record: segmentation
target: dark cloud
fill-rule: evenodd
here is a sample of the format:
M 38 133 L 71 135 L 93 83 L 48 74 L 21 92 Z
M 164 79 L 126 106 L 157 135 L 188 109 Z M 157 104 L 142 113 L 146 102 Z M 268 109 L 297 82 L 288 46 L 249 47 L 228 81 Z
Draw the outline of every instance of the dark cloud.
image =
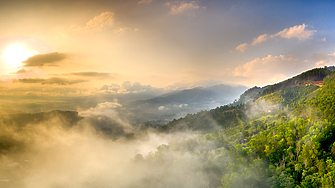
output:
M 32 70 L 27 70 L 23 68 L 19 70 L 15 73 L 18 74 L 23 74 L 33 72 Z
M 30 84 L 33 83 L 41 83 L 43 85 L 50 85 L 54 84 L 59 85 L 68 85 L 75 84 L 83 82 L 87 82 L 88 80 L 77 79 L 71 80 L 66 78 L 56 77 L 52 77 L 50 78 L 45 79 L 41 78 L 26 78 L 14 80 L 13 82 L 26 83 Z
M 72 75 L 85 77 L 89 77 L 104 78 L 114 78 L 118 75 L 114 73 L 112 75 L 112 73 L 96 72 L 71 72 L 73 73 L 69 73 L 68 75 Z
M 25 62 L 24 60 L 23 63 L 25 63 L 25 67 L 35 67 L 47 65 L 51 66 L 55 66 L 55 63 L 60 61 L 68 57 L 67 56 L 67 55 L 62 53 L 54 52 L 50 53 L 44 54 L 38 54 L 28 58 Z

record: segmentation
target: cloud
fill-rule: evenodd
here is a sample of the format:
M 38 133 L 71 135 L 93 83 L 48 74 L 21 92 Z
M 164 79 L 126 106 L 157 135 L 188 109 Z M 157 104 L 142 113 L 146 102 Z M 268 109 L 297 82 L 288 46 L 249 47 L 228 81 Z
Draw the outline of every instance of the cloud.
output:
M 137 3 L 139 4 L 145 4 L 150 3 L 154 0 L 141 0 L 141 1 Z
M 299 40 L 303 40 L 308 39 L 316 32 L 318 31 L 314 30 L 307 30 L 305 27 L 309 25 L 301 24 L 303 25 L 292 26 L 294 27 L 287 28 L 281 31 L 274 35 L 271 35 L 270 38 L 273 38 L 277 36 L 281 36 L 280 37 L 289 39 L 292 38 L 298 38 Z
M 246 43 L 242 43 L 244 44 L 240 44 L 240 45 L 236 47 L 236 51 L 244 52 L 245 50 L 248 46 L 248 44 Z
M 268 55 L 267 57 L 261 58 L 257 58 L 253 60 L 235 68 L 233 72 L 233 76 L 240 78 L 244 78 L 244 82 L 248 82 L 248 84 L 257 84 L 261 85 L 274 83 L 282 80 L 293 74 L 297 73 L 292 71 L 300 71 L 297 69 L 305 69 L 304 64 L 306 67 L 306 62 L 300 62 L 296 59 L 292 57 L 287 57 L 283 55 L 278 56 Z
M 17 79 L 13 80 L 14 83 L 18 82 L 19 83 L 34 84 L 39 83 L 43 85 L 54 85 L 52 84 L 59 85 L 68 85 L 75 84 L 83 82 L 88 82 L 88 80 L 77 79 L 71 80 L 66 78 L 56 77 L 53 77 L 45 79 L 43 78 L 29 78 Z
M 19 70 L 15 73 L 18 74 L 23 74 L 33 72 L 33 70 L 27 70 L 23 68 Z
M 127 81 L 121 84 L 122 85 L 117 84 L 103 85 L 100 89 L 100 90 L 104 90 L 112 92 L 125 94 L 128 93 L 139 93 L 144 92 L 157 93 L 162 93 L 162 90 L 164 89 L 155 88 L 149 85 L 142 85 L 138 82 L 131 82 Z
M 26 61 L 23 61 L 25 67 L 37 67 L 47 65 L 51 66 L 55 66 L 56 63 L 63 60 L 67 58 L 67 55 L 62 53 L 54 52 L 50 53 L 42 54 L 38 54 L 28 58 Z
M 171 7 L 170 12 L 168 12 L 172 15 L 175 15 L 183 13 L 186 11 L 195 10 L 199 9 L 201 7 L 194 1 L 189 2 L 191 3 L 186 3 L 183 1 L 181 2 L 177 2 L 173 3 L 169 2 L 165 3 L 165 6 Z
M 93 77 L 102 79 L 103 78 L 114 78 L 118 75 L 114 73 L 115 74 L 110 73 L 100 72 L 71 72 L 73 73 L 64 74 L 67 75 L 71 75 L 85 77 Z
M 97 16 L 96 16 L 91 20 L 87 22 L 85 26 L 76 25 L 70 28 L 71 31 L 101 31 L 114 26 L 115 23 L 114 14 L 113 12 L 106 11 L 108 12 L 104 12 Z
M 260 44 L 268 40 L 278 38 L 285 38 L 287 39 L 296 38 L 302 41 L 303 40 L 309 39 L 318 31 L 316 30 L 309 30 L 305 28 L 309 25 L 301 24 L 303 25 L 297 25 L 289 28 L 285 28 L 285 29 L 275 34 L 268 36 L 267 34 L 263 34 L 253 39 L 251 45 L 255 45 Z M 246 48 L 249 45 L 246 43 L 244 43 L 236 47 L 236 51 L 238 51 L 243 52 Z M 233 50 L 232 50 L 231 53 L 235 51 Z
M 83 110 L 78 109 L 79 113 L 79 115 L 88 119 L 89 119 L 91 125 L 94 125 L 99 127 L 103 129 L 101 130 L 107 131 L 113 135 L 116 138 L 130 132 L 134 131 L 134 127 L 133 126 L 129 124 L 127 120 L 123 120 L 119 115 L 118 110 L 119 112 L 119 108 L 123 108 L 122 107 L 121 103 L 120 105 L 117 100 L 112 101 L 114 102 L 108 102 L 100 103 L 95 107 L 90 108 L 87 110 L 81 111 Z
M 268 38 L 267 34 L 262 34 L 264 35 L 260 35 L 259 37 L 253 39 L 252 45 L 257 45 L 255 44 L 261 43 L 267 40 Z
M 83 117 L 100 116 L 104 115 L 107 116 L 117 116 L 118 114 L 115 110 L 115 108 L 123 106 L 116 101 L 113 102 L 111 102 L 99 103 L 96 107 L 88 109 L 89 110 L 81 111 L 80 110 L 79 115 Z
M 320 53 L 317 53 L 313 54 L 313 59 L 316 61 L 315 66 L 317 67 L 321 67 L 325 66 L 334 65 L 335 63 L 335 53 L 331 54 L 328 54 L 324 52 Z
M 137 28 L 122 27 L 120 27 L 115 29 L 114 28 L 114 32 L 118 34 L 124 34 L 126 32 L 132 31 L 136 32 L 140 30 Z
M 321 41 L 326 42 L 326 38 L 322 38 Z
M 253 39 L 252 45 L 260 44 L 261 43 L 269 39 L 272 39 L 278 37 L 289 39 L 292 38 L 296 38 L 300 40 L 304 40 L 309 39 L 318 31 L 314 30 L 309 30 L 305 28 L 309 25 L 301 24 L 303 25 L 297 25 L 289 28 L 285 28 L 285 29 L 273 35 L 268 36 L 267 34 L 260 35 L 259 37 Z

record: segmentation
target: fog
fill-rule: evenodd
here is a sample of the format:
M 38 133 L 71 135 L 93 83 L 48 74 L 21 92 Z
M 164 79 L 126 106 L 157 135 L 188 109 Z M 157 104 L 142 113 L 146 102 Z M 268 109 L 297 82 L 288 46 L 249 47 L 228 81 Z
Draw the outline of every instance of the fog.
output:
M 135 127 L 121 120 L 113 110 L 104 110 L 105 107 L 115 105 L 117 103 L 107 103 L 79 113 L 84 118 L 72 123 L 63 115 L 54 115 L 42 120 L 20 124 L 18 120 L 10 121 L 2 118 L 0 138 L 0 187 L 22 188 L 95 187 L 203 187 L 203 184 L 211 184 L 201 176 L 201 170 L 205 163 L 189 151 L 209 149 L 215 146 L 210 142 L 204 145 L 193 139 L 194 132 L 187 131 L 171 134 L 158 133 L 154 128 Z M 192 143 L 192 146 L 183 148 L 183 155 L 168 148 L 167 144 L 172 141 Z M 155 154 L 157 148 L 165 155 L 160 157 Z M 178 159 L 178 161 L 169 161 L 173 159 Z M 172 162 L 176 165 L 171 166 Z

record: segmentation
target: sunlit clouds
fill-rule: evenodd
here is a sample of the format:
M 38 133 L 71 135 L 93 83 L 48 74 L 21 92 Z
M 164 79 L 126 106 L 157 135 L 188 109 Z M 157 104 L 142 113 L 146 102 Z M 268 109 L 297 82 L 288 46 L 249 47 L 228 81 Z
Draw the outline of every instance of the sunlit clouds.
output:
M 281 81 L 285 79 L 297 69 L 299 70 L 301 66 L 304 66 L 305 62 L 302 61 L 293 57 L 287 57 L 284 55 L 275 56 L 271 55 L 266 56 L 268 57 L 257 58 L 240 66 L 236 67 L 233 73 L 234 77 L 238 77 L 242 78 L 244 83 L 249 83 L 248 86 L 253 84 L 258 85 L 273 84 L 277 82 Z
M 296 38 L 299 40 L 304 40 L 309 39 L 318 31 L 314 30 L 310 30 L 306 29 L 307 25 L 303 24 L 302 25 L 298 25 L 288 28 L 285 29 L 275 34 L 271 35 L 263 34 L 253 39 L 251 45 L 255 45 L 260 44 L 266 41 L 271 39 L 282 38 L 290 39 L 292 38 Z M 247 47 L 247 42 L 236 47 L 236 50 L 242 52 L 244 52 Z
M 106 11 L 108 12 L 104 12 L 99 15 L 95 16 L 93 19 L 88 21 L 85 25 L 85 26 L 76 25 L 70 28 L 72 29 L 69 30 L 74 31 L 84 31 L 88 32 L 93 31 L 101 31 L 111 27 L 114 26 L 115 21 L 114 18 L 114 13 L 112 12 Z
M 188 3 L 184 2 L 185 1 L 180 2 L 176 1 L 177 2 L 169 2 L 165 3 L 165 6 L 170 7 L 170 11 L 169 14 L 174 15 L 184 13 L 190 11 L 199 9 L 201 7 L 194 1 L 192 1 Z
M 56 63 L 60 61 L 61 61 L 67 57 L 65 54 L 60 53 L 56 52 L 51 52 L 53 53 L 42 54 L 38 54 L 31 57 L 30 57 L 24 61 L 23 60 L 24 66 L 28 67 L 32 67 L 49 66 L 56 66 Z
M 297 9 L 295 3 L 286 3 L 284 8 L 277 2 L 268 3 L 248 1 L 233 1 L 165 0 L 89 1 L 78 1 L 36 1 L 15 3 L 15 1 L 1 3 L 0 20 L 4 29 L 0 31 L 0 85 L 3 93 L 21 96 L 63 96 L 64 98 L 55 100 L 70 107 L 70 96 L 91 96 L 91 98 L 105 100 L 106 95 L 113 99 L 115 95 L 133 95 L 134 100 L 161 94 L 167 91 L 175 91 L 197 87 L 208 87 L 218 84 L 246 85 L 247 86 L 271 84 L 309 69 L 333 64 L 333 54 L 335 50 L 333 43 L 332 26 L 326 19 L 332 17 L 333 12 L 322 11 L 318 3 L 310 5 L 300 2 L 296 3 L 305 8 Z M 91 108 L 98 103 L 89 103 Z
M 152 2 L 154 0 L 142 0 L 137 3 L 139 4 L 144 4 Z
M 316 62 L 315 66 L 318 67 L 328 66 L 333 65 L 335 64 L 335 52 L 332 54 L 328 54 L 324 52 L 320 53 L 317 53 L 313 54 L 313 58 Z

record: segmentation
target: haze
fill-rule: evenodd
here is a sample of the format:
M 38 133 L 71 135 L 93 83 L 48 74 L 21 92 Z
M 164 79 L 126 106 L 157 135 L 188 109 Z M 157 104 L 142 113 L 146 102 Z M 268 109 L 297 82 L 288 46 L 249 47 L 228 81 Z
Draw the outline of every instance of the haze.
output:
M 247 89 L 254 86 L 261 87 L 279 82 L 313 68 L 333 65 L 335 61 L 334 12 L 335 5 L 334 1 L 321 1 L 201 0 L 172 1 L 168 0 L 73 0 L 69 1 L 39 0 L 0 1 L 0 147 L 0 187 L 42 187 L 147 187 L 149 180 L 152 187 L 214 187 L 221 184 L 217 182 L 208 182 L 197 169 L 205 169 L 203 161 L 189 151 L 209 152 L 213 147 L 213 143 L 199 136 L 199 140 L 194 141 L 194 135 L 203 133 L 185 128 L 181 131 L 162 133 L 155 128 L 177 119 L 232 103 Z M 172 142 L 187 143 L 182 156 L 171 150 L 166 150 L 168 156 L 179 157 L 181 165 L 176 168 L 159 164 L 152 158 L 153 163 L 143 163 L 144 158 L 150 160 L 156 151 L 165 151 L 165 145 Z M 222 133 L 212 118 L 205 115 L 204 119 L 213 124 L 208 130 Z M 270 109 L 265 103 L 255 107 L 249 115 Z M 230 161 L 229 156 L 221 156 L 220 161 Z

